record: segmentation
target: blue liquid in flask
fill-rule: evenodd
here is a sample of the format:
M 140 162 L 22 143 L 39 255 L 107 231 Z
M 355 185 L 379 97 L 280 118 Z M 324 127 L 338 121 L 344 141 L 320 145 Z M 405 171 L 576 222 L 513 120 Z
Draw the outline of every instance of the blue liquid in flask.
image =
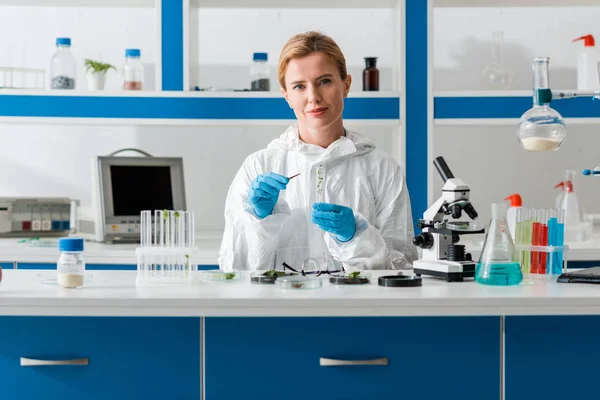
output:
M 481 262 L 476 265 L 475 279 L 478 283 L 488 285 L 501 286 L 518 285 L 523 279 L 523 277 L 519 262 L 508 261 L 506 262 L 494 262 L 490 263 L 483 267 Z

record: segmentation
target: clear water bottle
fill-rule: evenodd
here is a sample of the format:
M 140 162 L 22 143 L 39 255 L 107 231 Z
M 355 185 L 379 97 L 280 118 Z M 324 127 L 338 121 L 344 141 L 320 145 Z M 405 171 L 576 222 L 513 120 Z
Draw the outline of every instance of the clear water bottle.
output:
M 143 86 L 144 70 L 143 66 L 140 60 L 141 54 L 140 49 L 126 49 L 125 54 L 126 60 L 123 69 L 123 77 L 124 81 L 123 86 L 123 90 L 142 90 Z
M 250 69 L 251 83 L 251 91 L 270 91 L 270 68 L 268 64 L 268 53 L 253 53 L 253 64 Z
M 74 288 L 83 286 L 84 282 L 85 264 L 83 257 L 84 241 L 80 238 L 61 238 L 59 241 L 59 250 L 61 254 L 57 263 L 57 280 L 59 285 L 68 288 Z
M 57 49 L 51 60 L 51 89 L 75 89 L 76 79 L 76 66 L 75 59 L 70 49 L 71 47 L 71 38 L 56 38 L 56 45 Z

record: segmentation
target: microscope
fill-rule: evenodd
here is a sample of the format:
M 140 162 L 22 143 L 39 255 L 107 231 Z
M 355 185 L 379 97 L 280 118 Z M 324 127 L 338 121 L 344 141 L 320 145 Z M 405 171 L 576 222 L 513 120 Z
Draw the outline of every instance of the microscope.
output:
M 433 162 L 444 182 L 442 190 L 442 196 L 424 212 L 423 219 L 419 220 L 418 225 L 423 232 L 413 238 L 413 244 L 423 249 L 422 258 L 413 263 L 414 274 L 418 276 L 427 275 L 442 278 L 449 282 L 461 282 L 465 278 L 474 278 L 476 264 L 472 259 L 470 253 L 465 253 L 465 246 L 457 244 L 459 240 L 459 235 L 466 234 L 484 233 L 483 228 L 468 221 L 458 221 L 464 211 L 471 219 L 475 220 L 478 214 L 469 200 L 470 189 L 463 181 L 454 177 L 443 157 L 437 157 Z M 445 215 L 451 215 L 455 221 L 444 220 Z

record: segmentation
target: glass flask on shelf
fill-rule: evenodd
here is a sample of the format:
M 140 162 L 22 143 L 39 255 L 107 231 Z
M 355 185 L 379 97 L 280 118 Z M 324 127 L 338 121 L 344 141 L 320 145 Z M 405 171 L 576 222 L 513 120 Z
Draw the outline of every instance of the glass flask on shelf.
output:
M 525 150 L 532 151 L 555 151 L 560 148 L 566 136 L 566 126 L 563 117 L 556 111 L 550 107 L 552 96 L 551 90 L 549 84 L 549 58 L 545 57 L 543 58 L 535 58 L 533 62 L 533 107 L 522 115 L 517 130 L 517 136 L 519 141 Z
M 509 229 L 506 218 L 507 204 L 492 204 L 492 217 L 490 225 L 486 235 L 479 261 L 476 266 L 475 281 L 481 284 L 499 286 L 506 286 L 519 284 L 523 279 L 521 268 Z
M 503 31 L 494 31 L 492 34 L 493 39 L 492 48 L 492 64 L 485 67 L 481 77 L 484 89 L 495 90 L 511 88 L 514 75 L 513 70 L 504 64 L 503 55 Z

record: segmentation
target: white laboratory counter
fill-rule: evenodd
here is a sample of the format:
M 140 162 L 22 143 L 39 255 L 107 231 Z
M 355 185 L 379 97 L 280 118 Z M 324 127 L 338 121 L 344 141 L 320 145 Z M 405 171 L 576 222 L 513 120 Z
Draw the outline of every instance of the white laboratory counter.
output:
M 432 278 L 424 278 L 422 287 L 404 288 L 385 288 L 377 285 L 377 276 L 396 273 L 394 271 L 374 272 L 371 284 L 358 286 L 338 286 L 329 283 L 325 276 L 322 288 L 310 290 L 283 290 L 270 285 L 250 284 L 248 275 L 238 281 L 140 287 L 135 286 L 136 271 L 87 271 L 86 286 L 76 289 L 65 289 L 55 285 L 43 284 L 39 275 L 56 273 L 54 271 L 16 270 L 5 270 L 0 289 L 0 315 L 73 316 L 467 316 L 600 314 L 600 286 L 583 284 L 558 284 L 555 277 L 528 277 L 523 284 L 512 287 L 483 286 L 473 282 L 449 283 Z

